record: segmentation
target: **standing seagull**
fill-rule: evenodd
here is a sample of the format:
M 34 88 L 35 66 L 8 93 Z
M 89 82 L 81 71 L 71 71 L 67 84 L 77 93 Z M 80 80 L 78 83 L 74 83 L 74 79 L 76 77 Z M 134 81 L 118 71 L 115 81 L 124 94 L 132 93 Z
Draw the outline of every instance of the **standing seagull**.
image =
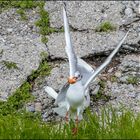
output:
M 64 27 L 65 33 L 66 47 L 65 47 L 69 62 L 69 73 L 68 82 L 63 86 L 58 94 L 50 87 L 45 87 L 45 91 L 51 96 L 55 99 L 55 103 L 59 105 L 58 106 L 57 108 L 53 108 L 53 110 L 61 116 L 65 117 L 67 122 L 68 122 L 69 118 L 76 120 L 76 124 L 78 125 L 78 120 L 81 120 L 84 109 L 89 106 L 90 103 L 89 88 L 90 83 L 94 80 L 96 80 L 96 78 L 101 72 L 112 60 L 112 59 L 114 56 L 119 50 L 128 34 L 128 31 L 126 34 L 123 38 L 118 45 L 108 57 L 102 65 L 100 66 L 95 70 L 83 60 L 76 56 L 74 50 L 73 45 L 72 47 L 71 39 L 69 31 L 69 27 L 66 10 L 66 5 L 64 1 L 63 11 Z

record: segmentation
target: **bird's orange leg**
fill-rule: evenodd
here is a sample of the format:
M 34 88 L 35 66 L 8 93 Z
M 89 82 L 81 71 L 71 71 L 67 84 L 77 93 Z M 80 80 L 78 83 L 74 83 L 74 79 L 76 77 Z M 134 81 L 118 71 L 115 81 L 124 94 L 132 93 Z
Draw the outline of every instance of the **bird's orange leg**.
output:
M 67 125 L 69 121 L 68 118 L 68 110 L 65 117 L 66 123 Z
M 76 117 L 75 124 L 76 122 L 76 127 L 72 129 L 72 134 L 75 135 L 78 133 L 78 124 L 79 122 L 78 118 L 78 114 Z

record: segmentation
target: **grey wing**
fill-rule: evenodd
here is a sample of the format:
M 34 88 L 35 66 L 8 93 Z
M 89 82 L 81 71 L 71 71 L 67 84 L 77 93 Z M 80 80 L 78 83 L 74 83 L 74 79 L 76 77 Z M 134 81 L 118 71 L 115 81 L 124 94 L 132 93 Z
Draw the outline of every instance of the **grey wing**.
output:
M 70 71 L 69 74 L 70 72 L 70 77 L 74 77 L 75 73 L 77 70 L 77 60 L 72 44 L 70 34 L 68 20 L 67 18 L 66 7 L 65 3 L 63 2 L 64 3 L 63 12 L 64 26 L 65 33 L 66 47 L 66 52 L 68 56 L 69 62 Z
M 77 58 L 78 62 L 77 63 L 77 68 L 80 73 L 82 76 L 82 84 L 85 85 L 85 84 L 89 78 L 90 78 L 94 71 L 94 69 L 88 64 L 83 60 L 81 58 Z
M 84 104 L 84 108 L 87 108 L 90 104 L 90 100 L 89 89 L 86 89 L 85 94 Z
M 66 83 L 61 89 L 56 99 L 55 103 L 58 104 L 61 102 L 64 102 L 66 97 L 66 93 L 69 87 L 69 83 Z
M 87 89 L 92 80 L 96 78 L 97 77 L 100 72 L 101 74 L 101 72 L 112 60 L 112 59 L 119 50 L 122 45 L 122 44 L 126 38 L 128 34 L 129 30 L 117 46 L 107 58 L 103 64 L 96 69 L 98 70 L 95 70 L 95 71 L 92 75 L 88 80 L 84 86 L 85 89 Z

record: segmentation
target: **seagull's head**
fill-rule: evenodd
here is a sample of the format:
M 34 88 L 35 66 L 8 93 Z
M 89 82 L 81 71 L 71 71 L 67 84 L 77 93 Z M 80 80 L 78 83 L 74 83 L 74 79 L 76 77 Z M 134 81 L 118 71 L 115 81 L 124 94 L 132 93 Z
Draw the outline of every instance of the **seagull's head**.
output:
M 82 76 L 79 71 L 75 72 L 75 74 L 73 77 L 69 77 L 68 79 L 68 83 L 71 84 L 73 84 L 82 79 Z

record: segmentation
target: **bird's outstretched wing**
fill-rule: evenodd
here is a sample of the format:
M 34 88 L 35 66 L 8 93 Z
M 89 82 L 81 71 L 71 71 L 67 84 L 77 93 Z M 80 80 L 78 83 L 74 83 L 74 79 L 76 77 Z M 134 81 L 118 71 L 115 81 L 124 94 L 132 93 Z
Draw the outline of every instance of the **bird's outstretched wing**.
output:
M 114 56 L 119 50 L 122 45 L 122 44 L 126 38 L 128 34 L 129 30 L 123 38 L 118 45 L 107 58 L 103 64 L 97 68 L 90 78 L 88 80 L 84 86 L 85 89 L 87 89 L 92 80 L 93 80 L 97 77 L 100 72 L 101 74 L 101 72 L 111 61 Z
M 68 56 L 69 61 L 70 73 L 70 77 L 74 77 L 75 75 L 76 70 L 77 72 L 77 60 L 72 44 L 69 30 L 69 26 L 67 17 L 66 8 L 66 4 L 67 3 L 63 2 L 63 6 L 64 4 L 63 8 L 63 12 L 64 26 L 65 35 L 66 45 L 66 52 Z

